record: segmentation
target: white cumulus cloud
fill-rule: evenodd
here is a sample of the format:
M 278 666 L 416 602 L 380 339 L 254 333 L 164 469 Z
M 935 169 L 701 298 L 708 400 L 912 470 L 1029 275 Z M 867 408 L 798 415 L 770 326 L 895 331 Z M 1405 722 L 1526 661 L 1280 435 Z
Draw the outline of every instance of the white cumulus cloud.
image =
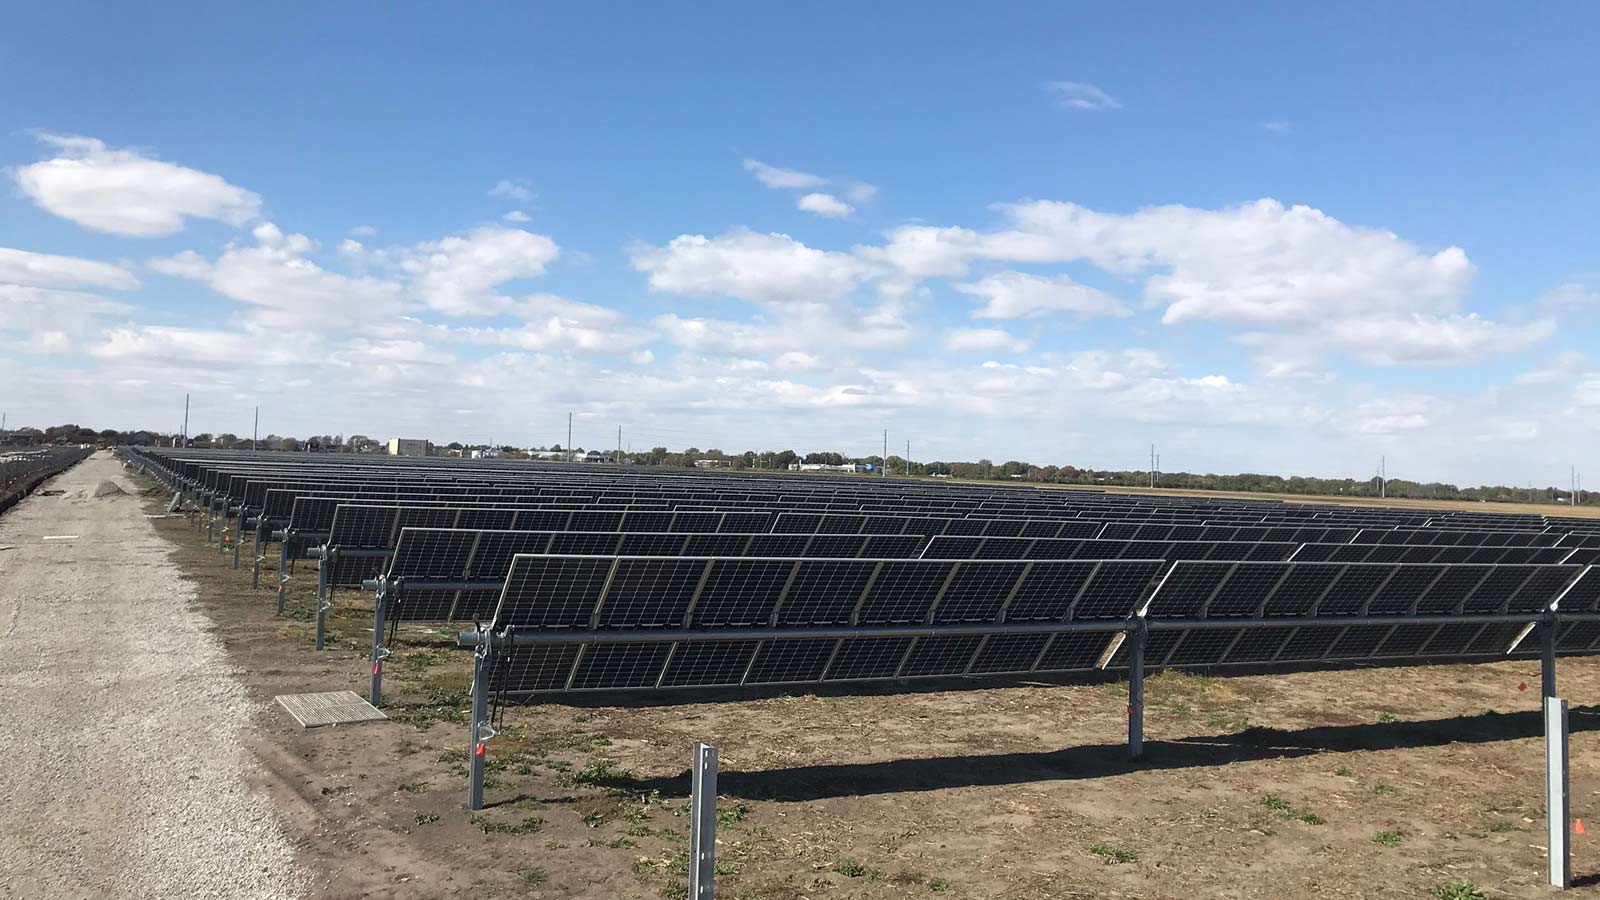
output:
M 1121 103 L 1102 89 L 1090 83 L 1073 81 L 1054 81 L 1046 84 L 1045 88 L 1056 100 L 1059 105 L 1065 108 L 1084 110 L 1101 110 L 1121 108 Z
M 180 232 L 189 218 L 218 220 L 238 227 L 259 216 L 261 202 L 259 196 L 216 175 L 154 159 L 131 150 L 110 148 L 100 140 L 85 137 L 44 134 L 39 137 L 57 153 L 54 157 L 15 169 L 14 176 L 20 189 L 41 208 L 92 230 L 133 237 L 162 237 Z
M 945 331 L 944 345 L 947 349 L 955 352 L 972 351 L 993 351 L 1024 352 L 1032 345 L 1029 341 L 1018 338 L 1003 329 L 963 328 L 955 328 Z
M 955 290 L 985 299 L 986 305 L 972 313 L 975 317 L 1009 319 L 1050 312 L 1069 312 L 1085 317 L 1112 316 L 1129 316 L 1132 312 L 1114 296 L 1078 283 L 1064 275 L 1048 277 L 1016 272 L 1001 272 L 974 283 L 957 285 Z
M 816 214 L 828 218 L 844 218 L 854 212 L 854 207 L 847 203 L 828 193 L 815 192 L 803 195 L 797 199 L 796 204 L 798 209 Z

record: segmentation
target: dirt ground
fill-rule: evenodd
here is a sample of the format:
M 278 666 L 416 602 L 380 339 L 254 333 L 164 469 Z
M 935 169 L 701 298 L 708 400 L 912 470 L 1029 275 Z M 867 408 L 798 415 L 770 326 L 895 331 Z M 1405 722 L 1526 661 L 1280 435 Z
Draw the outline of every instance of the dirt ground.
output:
M 738 899 L 849 898 L 1426 898 L 1441 884 L 1469 881 L 1489 897 L 1544 897 L 1542 746 L 1536 662 L 1370 669 L 1233 677 L 1165 673 L 1149 682 L 1148 757 L 1136 767 L 1123 758 L 1125 686 L 1113 683 L 1026 684 L 901 692 L 758 694 L 717 703 L 641 697 L 635 706 L 561 702 L 510 709 L 490 749 L 489 809 L 475 816 L 465 808 L 468 655 L 450 648 L 447 632 L 407 627 L 386 672 L 387 723 L 304 730 L 269 704 L 275 694 L 344 689 L 365 693 L 371 598 L 356 591 L 337 592 L 329 651 L 311 650 L 312 568 L 301 565 L 291 583 L 289 616 L 275 617 L 270 590 L 250 591 L 247 567 L 232 571 L 186 520 L 151 520 L 196 590 L 193 608 L 211 622 L 259 713 L 246 745 L 257 760 L 253 784 L 278 809 L 315 898 L 432 897 L 633 898 L 684 897 L 688 752 L 696 739 L 720 746 L 719 896 Z M 1588 704 L 1600 691 L 1600 662 L 1562 661 L 1562 693 L 1574 700 L 1571 779 L 1574 817 L 1600 816 L 1600 717 Z M 1584 834 L 1573 839 L 1580 886 L 1600 882 L 1600 847 Z

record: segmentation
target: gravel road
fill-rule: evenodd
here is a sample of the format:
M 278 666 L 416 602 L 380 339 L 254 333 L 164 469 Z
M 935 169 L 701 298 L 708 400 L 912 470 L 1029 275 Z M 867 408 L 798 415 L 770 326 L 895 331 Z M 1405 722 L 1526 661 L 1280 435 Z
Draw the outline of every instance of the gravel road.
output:
M 246 768 L 255 765 L 239 740 L 259 710 L 228 663 L 223 648 L 191 605 L 195 590 L 167 558 L 168 547 L 153 531 L 132 481 L 109 453 L 101 452 L 43 486 L 62 495 L 32 496 L 0 518 L 0 897 L 39 900 L 102 898 L 291 898 L 301 896 L 307 883 L 269 803 L 246 787 Z M 108 480 L 124 490 L 97 497 L 95 488 Z

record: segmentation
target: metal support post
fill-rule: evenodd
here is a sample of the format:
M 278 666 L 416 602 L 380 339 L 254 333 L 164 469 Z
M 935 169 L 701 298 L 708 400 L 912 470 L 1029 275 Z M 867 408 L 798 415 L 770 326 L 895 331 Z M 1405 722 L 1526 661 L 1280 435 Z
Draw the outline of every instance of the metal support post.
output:
M 234 532 L 232 563 L 232 568 L 236 570 L 240 567 L 240 546 L 244 532 L 246 512 L 245 507 L 241 503 Z
M 334 557 L 334 551 L 327 547 L 318 563 L 318 572 L 315 625 L 315 649 L 320 650 L 324 649 L 327 612 L 331 605 L 330 599 L 329 576 Z
M 1145 621 L 1141 616 L 1127 632 L 1127 640 L 1129 644 L 1129 682 L 1127 711 L 1128 721 L 1128 752 L 1131 759 L 1142 758 L 1144 748 L 1145 662 L 1145 647 L 1147 632 Z
M 1549 880 L 1552 886 L 1562 889 L 1571 887 L 1570 844 L 1569 824 L 1570 820 L 1568 754 L 1568 706 L 1566 700 L 1547 696 L 1543 701 L 1546 744 L 1546 804 L 1548 840 Z
M 264 515 L 259 514 L 255 520 L 254 533 L 252 576 L 252 590 L 259 590 L 261 565 L 264 561 L 263 546 L 264 529 L 266 524 Z
M 690 858 L 688 896 L 692 900 L 712 900 L 714 890 L 716 805 L 717 799 L 717 748 L 704 742 L 695 742 L 693 749 L 692 765 Z
M 486 742 L 495 735 L 490 723 L 488 701 L 492 661 L 491 646 L 492 640 L 490 631 L 480 631 L 478 643 L 474 653 L 474 674 L 472 687 L 470 728 L 471 732 L 469 788 L 469 809 L 477 811 L 483 808 Z
M 378 589 L 375 596 L 371 660 L 372 668 L 370 686 L 369 701 L 374 707 L 381 704 L 382 666 L 383 662 L 390 652 L 384 643 L 384 636 L 388 587 L 387 579 L 380 577 Z
M 281 540 L 279 541 L 280 553 L 278 564 L 277 615 L 282 616 L 285 611 L 287 585 L 289 578 L 287 570 L 288 556 L 290 544 L 293 538 L 293 532 L 290 528 L 281 532 Z
M 208 499 L 206 506 L 206 542 L 210 543 L 213 539 L 215 535 L 215 529 L 216 519 L 213 499 Z
M 1553 617 L 1548 616 L 1539 625 L 1541 644 L 1541 694 L 1546 700 L 1557 697 L 1556 668 L 1556 642 L 1559 624 Z

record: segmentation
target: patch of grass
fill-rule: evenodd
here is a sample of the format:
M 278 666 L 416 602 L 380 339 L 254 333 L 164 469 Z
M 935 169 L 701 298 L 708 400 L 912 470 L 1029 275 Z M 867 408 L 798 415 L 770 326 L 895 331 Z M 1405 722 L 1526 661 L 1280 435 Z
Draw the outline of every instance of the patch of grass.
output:
M 602 734 L 573 730 L 560 730 L 537 734 L 530 739 L 534 747 L 545 752 L 567 751 L 581 753 L 591 753 L 601 748 L 612 746 L 610 739 Z
M 663 897 L 667 900 L 687 900 L 688 896 L 688 886 L 686 882 L 680 881 L 669 882 L 662 890 Z
M 1380 830 L 1374 834 L 1373 841 L 1381 846 L 1390 848 L 1399 846 L 1402 842 L 1405 836 L 1403 831 L 1397 830 Z
M 1400 722 L 1400 717 L 1392 712 L 1384 711 L 1378 714 L 1377 719 L 1378 723 L 1389 724 Z
M 597 828 L 604 824 L 607 819 L 606 814 L 599 812 L 592 812 L 583 816 L 582 820 L 585 825 L 590 828 Z
M 947 892 L 953 889 L 953 885 L 948 880 L 938 877 L 934 877 L 929 880 L 928 885 L 929 889 L 934 892 Z
M 742 821 L 749 815 L 749 807 L 742 800 L 730 806 L 717 810 L 717 825 L 726 827 Z
M 415 821 L 417 825 L 431 824 L 439 821 L 439 814 L 431 812 L 420 812 L 415 815 Z
M 1262 802 L 1266 808 L 1286 817 L 1294 819 L 1310 825 L 1320 825 L 1325 824 L 1325 820 L 1314 812 L 1294 806 L 1284 799 L 1276 795 L 1266 795 Z
M 503 834 L 520 835 L 536 833 L 543 829 L 544 819 L 538 816 L 530 816 L 516 822 L 503 822 L 491 820 L 483 816 L 474 816 L 471 822 L 486 834 Z
M 409 793 L 420 793 L 426 791 L 429 785 L 427 782 L 410 782 L 408 783 L 403 783 L 398 786 L 398 791 Z
M 844 859 L 835 864 L 834 870 L 840 874 L 853 878 L 865 878 L 871 881 L 880 880 L 884 874 L 882 870 L 867 866 L 855 859 Z
M 598 759 L 589 762 L 576 772 L 561 772 L 557 778 L 557 783 L 567 787 L 579 785 L 603 786 L 607 783 L 632 779 L 634 777 L 632 772 L 607 759 Z
M 1485 900 L 1485 894 L 1469 881 L 1459 880 L 1438 884 L 1433 890 L 1433 896 L 1438 900 Z
M 1389 783 L 1380 781 L 1374 787 L 1374 792 L 1381 795 L 1392 795 L 1396 793 L 1396 788 Z
M 1352 777 L 1354 774 L 1353 770 L 1346 766 L 1339 766 L 1334 771 L 1334 775 L 1341 777 Z
M 1229 733 L 1235 733 L 1247 730 L 1249 726 L 1249 719 L 1243 714 L 1227 712 L 1218 712 L 1210 715 L 1206 720 L 1209 727 L 1218 731 Z
M 1107 864 L 1125 864 L 1137 862 L 1138 856 L 1136 852 L 1131 850 L 1115 847 L 1101 843 L 1094 843 L 1089 846 L 1089 852 L 1100 857 Z
M 548 874 L 542 867 L 535 867 L 517 870 L 517 875 L 524 885 L 532 887 L 544 884 L 548 879 Z
M 1488 828 L 1490 832 L 1500 833 L 1511 832 L 1517 830 L 1516 824 L 1510 820 L 1504 819 L 1497 819 L 1489 823 Z

